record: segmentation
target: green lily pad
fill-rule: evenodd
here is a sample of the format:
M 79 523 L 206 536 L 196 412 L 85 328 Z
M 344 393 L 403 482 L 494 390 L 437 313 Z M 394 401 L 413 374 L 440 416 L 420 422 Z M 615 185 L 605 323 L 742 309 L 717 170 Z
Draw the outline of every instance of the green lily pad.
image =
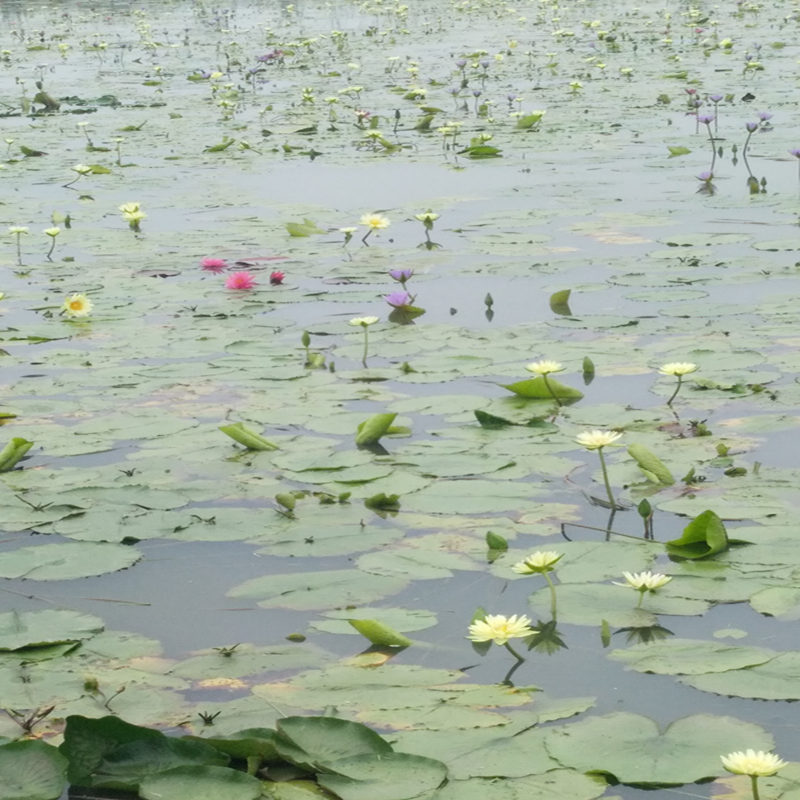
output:
M 209 800 L 258 800 L 262 795 L 262 783 L 253 776 L 236 770 L 215 766 L 205 766 L 193 767 L 183 766 L 151 776 L 142 781 L 138 790 L 139 796 L 145 800 Z
M 3 778 L 0 788 L 0 800 L 58 800 L 66 784 L 67 761 L 56 748 L 41 741 L 32 740 L 0 744 L 0 774 Z
M 114 572 L 131 567 L 142 558 L 142 554 L 133 547 L 107 543 L 76 542 L 46 544 L 23 548 L 5 553 L 0 566 L 0 577 L 44 581 L 62 580 L 85 577 Z
M 562 764 L 582 771 L 607 774 L 622 783 L 653 785 L 683 784 L 723 774 L 720 755 L 734 751 L 745 741 L 755 749 L 771 750 L 772 737 L 759 726 L 730 717 L 701 714 L 681 718 L 660 730 L 656 722 L 646 717 L 624 712 L 618 712 L 550 729 L 545 739 L 546 750 Z

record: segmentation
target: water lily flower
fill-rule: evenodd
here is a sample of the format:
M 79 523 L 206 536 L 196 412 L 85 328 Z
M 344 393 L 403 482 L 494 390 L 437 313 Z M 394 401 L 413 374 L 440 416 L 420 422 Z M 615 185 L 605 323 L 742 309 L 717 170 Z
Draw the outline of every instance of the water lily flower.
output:
M 407 281 L 410 280 L 414 273 L 413 269 L 409 268 L 404 268 L 400 269 L 393 269 L 389 271 L 389 274 L 392 279 L 400 283 L 404 288 Z
M 670 362 L 661 366 L 658 370 L 660 374 L 680 377 L 697 371 L 699 368 L 697 364 L 690 362 Z
M 697 121 L 702 124 L 709 125 L 715 120 L 715 114 L 697 114 Z
M 438 219 L 440 215 L 428 210 L 426 212 L 414 215 L 416 220 L 422 222 L 427 230 L 433 229 L 433 223 Z
M 676 397 L 681 387 L 684 376 L 693 373 L 699 369 L 697 364 L 690 362 L 670 362 L 659 367 L 659 373 L 667 376 L 671 375 L 677 377 L 677 383 L 674 390 L 666 404 L 670 406 Z
M 25 226 L 9 226 L 7 231 L 11 234 L 19 236 L 25 234 L 29 234 L 29 228 Z
M 375 316 L 366 316 L 364 317 L 354 318 L 349 321 L 349 324 L 353 326 L 367 327 L 379 321 L 379 317 Z
M 564 555 L 554 551 L 536 551 L 511 567 L 513 572 L 524 575 L 539 574 L 545 574 L 555 569 L 555 565 Z
M 560 372 L 565 370 L 565 368 L 561 363 L 550 360 L 542 360 L 528 364 L 525 368 L 529 371 L 537 375 L 545 376 L 549 374 Z
M 655 573 L 648 571 L 644 571 L 640 573 L 623 572 L 623 576 L 627 582 L 624 583 L 612 581 L 616 585 L 632 588 L 639 592 L 639 599 L 637 605 L 637 609 L 641 606 L 644 595 L 647 591 L 653 593 L 658 589 L 662 587 L 672 580 L 672 577 L 659 573 Z
M 364 243 L 374 230 L 380 230 L 388 228 L 391 224 L 389 218 L 377 213 L 366 213 L 360 219 L 360 224 L 366 226 L 368 229 L 366 233 L 362 239 Z
M 216 274 L 218 274 L 226 270 L 229 265 L 225 259 L 210 257 L 202 258 L 201 264 L 201 268 L 206 271 Z
M 627 571 L 622 573 L 626 581 L 625 583 L 617 582 L 611 582 L 616 585 L 634 588 L 638 591 L 642 592 L 649 591 L 653 592 L 662 587 L 672 580 L 672 576 L 667 576 L 661 573 L 654 573 L 650 571 L 645 571 L 638 573 L 632 573 Z
M 50 247 L 46 255 L 48 260 L 52 260 L 51 257 L 54 250 L 56 241 L 56 237 L 60 234 L 61 230 L 58 226 L 54 226 L 43 230 L 43 233 L 49 237 L 50 237 L 51 241 Z
M 594 431 L 583 432 L 577 435 L 575 441 L 588 450 L 601 450 L 603 447 L 614 444 L 623 434 L 617 431 L 612 431 L 592 430 Z
M 80 318 L 89 316 L 93 308 L 93 303 L 85 294 L 76 293 L 66 298 L 62 306 L 62 313 L 69 318 Z
M 504 646 L 520 661 L 525 660 L 510 645 L 509 640 L 513 638 L 523 638 L 539 632 L 531 627 L 531 620 L 525 615 L 513 615 L 509 617 L 502 615 L 494 615 L 488 614 L 483 618 L 470 623 L 468 637 L 472 642 L 492 642 L 500 646 Z
M 734 774 L 748 775 L 752 777 L 766 777 L 774 775 L 788 763 L 775 754 L 763 751 L 756 751 L 749 749 L 745 751 L 736 751 L 720 757 L 723 765 L 726 770 Z
M 140 222 L 147 217 L 146 213 L 140 210 L 123 212 L 123 218 L 128 223 L 131 230 L 138 232 L 140 229 Z
M 122 204 L 118 208 L 123 215 L 127 213 L 134 213 L 140 211 L 140 203 L 136 202 L 131 202 Z
M 343 227 L 338 230 L 345 235 L 344 242 L 345 246 L 352 238 L 357 229 L 356 227 Z
M 225 287 L 229 289 L 238 290 L 249 290 L 253 289 L 257 282 L 252 274 L 246 271 L 242 271 L 238 272 L 235 272 L 228 276 L 225 282 Z
M 281 285 L 285 278 L 285 273 L 281 271 L 275 270 L 270 273 L 269 280 L 271 285 Z
M 607 468 L 603 452 L 603 448 L 613 444 L 622 436 L 622 432 L 612 431 L 593 430 L 580 433 L 576 438 L 576 442 L 588 450 L 596 450 L 600 461 L 604 483 L 610 507 L 613 509 L 617 508 L 608 477 Z
M 404 291 L 397 291 L 385 296 L 385 299 L 388 304 L 395 308 L 405 308 L 413 305 L 414 299 L 415 297 Z
M 788 764 L 775 754 L 763 751 L 756 751 L 749 749 L 745 751 L 736 751 L 720 757 L 724 768 L 734 774 L 746 775 L 750 777 L 753 800 L 759 800 L 758 783 L 758 778 L 772 776 Z

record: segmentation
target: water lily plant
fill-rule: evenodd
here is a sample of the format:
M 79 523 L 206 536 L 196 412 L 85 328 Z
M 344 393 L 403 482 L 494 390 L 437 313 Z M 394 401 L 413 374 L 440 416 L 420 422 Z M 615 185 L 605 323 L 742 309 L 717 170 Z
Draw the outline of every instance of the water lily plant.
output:
M 362 327 L 364 332 L 364 346 L 362 360 L 362 364 L 365 368 L 367 367 L 368 343 L 368 327 L 378 322 L 379 318 L 375 316 L 366 316 L 351 319 L 349 324 L 358 327 Z
M 699 369 L 697 364 L 690 362 L 670 362 L 661 366 L 658 371 L 661 375 L 670 376 L 675 376 L 677 379 L 677 383 L 673 392 L 666 404 L 671 405 L 680 390 L 684 376 L 693 373 Z
M 513 615 L 509 617 L 502 615 L 495 615 L 487 614 L 481 619 L 477 619 L 470 624 L 468 637 L 471 641 L 479 643 L 488 642 L 503 646 L 519 661 L 525 661 L 523 657 L 510 645 L 509 640 L 513 638 L 524 638 L 538 632 L 531 627 L 531 620 L 525 615 Z
M 613 431 L 593 430 L 578 434 L 576 438 L 576 442 L 587 450 L 597 450 L 602 470 L 603 477 L 609 503 L 612 509 L 616 509 L 616 503 L 609 482 L 605 460 L 603 453 L 603 448 L 607 446 L 612 445 L 622 436 L 621 432 Z
M 225 259 L 213 257 L 206 257 L 202 259 L 200 266 L 203 270 L 215 274 L 223 273 L 229 266 Z
M 56 237 L 60 234 L 61 230 L 58 226 L 54 226 L 43 230 L 43 233 L 50 238 L 51 244 L 46 256 L 48 260 L 52 260 L 52 254 L 54 250 L 56 242 Z
M 228 276 L 225 282 L 225 287 L 229 289 L 241 291 L 247 291 L 253 289 L 257 284 L 255 278 L 250 272 L 244 271 L 235 272 Z
M 645 593 L 649 592 L 653 593 L 658 589 L 670 582 L 673 578 L 660 573 L 656 573 L 649 571 L 645 571 L 638 573 L 632 573 L 627 571 L 622 573 L 626 582 L 611 582 L 615 585 L 633 588 L 640 593 L 636 608 L 640 608 Z
M 511 568 L 513 572 L 522 575 L 529 575 L 540 574 L 544 576 L 550 590 L 551 602 L 551 611 L 554 619 L 556 615 L 556 592 L 555 587 L 549 575 L 550 572 L 554 571 L 556 564 L 564 555 L 555 551 L 536 551 L 519 562 L 515 563 Z
M 366 243 L 366 241 L 371 234 L 376 230 L 382 230 L 388 228 L 391 224 L 388 218 L 378 213 L 366 213 L 360 219 L 360 224 L 367 227 L 367 231 L 362 238 L 362 242 Z
M 25 226 L 10 226 L 7 231 L 16 237 L 17 261 L 19 266 L 22 266 L 21 247 L 21 236 L 29 233 L 29 228 Z
M 534 374 L 542 377 L 549 393 L 559 406 L 563 405 L 553 389 L 548 380 L 548 375 L 564 371 L 565 367 L 557 361 L 545 360 L 542 360 L 526 365 L 526 369 Z
M 138 202 L 129 202 L 119 206 L 119 210 L 133 232 L 140 232 L 140 222 L 147 217 L 146 213 L 142 211 Z
M 724 768 L 733 774 L 746 775 L 750 776 L 753 800 L 760 800 L 757 782 L 759 777 L 768 777 L 773 775 L 788 764 L 775 754 L 763 751 L 756 751 L 749 749 L 745 751 L 736 751 L 720 757 Z
M 75 293 L 66 298 L 61 307 L 61 313 L 69 319 L 78 318 L 83 318 L 89 316 L 93 308 L 93 303 L 85 294 Z

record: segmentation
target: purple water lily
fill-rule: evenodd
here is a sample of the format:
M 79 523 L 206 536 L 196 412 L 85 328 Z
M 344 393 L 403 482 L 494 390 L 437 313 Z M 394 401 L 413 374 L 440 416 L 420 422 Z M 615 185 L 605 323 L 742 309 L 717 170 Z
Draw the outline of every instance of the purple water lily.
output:
M 414 297 L 405 291 L 397 291 L 385 296 L 385 299 L 388 304 L 395 308 L 406 308 L 412 306 L 414 301 Z
M 404 286 L 407 281 L 410 280 L 414 273 L 412 268 L 403 268 L 401 269 L 393 269 L 389 271 L 389 274 L 392 279 L 400 283 Z

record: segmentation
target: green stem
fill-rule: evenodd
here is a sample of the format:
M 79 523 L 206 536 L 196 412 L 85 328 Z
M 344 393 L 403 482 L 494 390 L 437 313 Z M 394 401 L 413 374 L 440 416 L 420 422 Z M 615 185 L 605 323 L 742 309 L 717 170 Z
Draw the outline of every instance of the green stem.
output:
M 671 405 L 678 393 L 681 387 L 682 383 L 682 376 L 678 374 L 677 379 L 677 384 L 673 393 L 667 402 L 667 405 Z
M 636 605 L 636 609 L 641 608 L 642 603 L 645 592 L 640 590 L 639 593 L 639 597 L 638 601 Z
M 51 257 L 55 247 L 55 237 L 51 237 L 51 245 L 46 257 L 49 261 L 53 259 Z
M 525 658 L 518 653 L 510 644 L 508 641 L 504 645 L 505 647 L 517 660 L 519 662 L 525 661 Z
M 754 775 L 750 775 L 751 782 L 751 786 L 752 790 L 753 800 L 760 800 L 757 783 L 758 776 Z
M 555 620 L 557 611 L 557 600 L 555 587 L 548 573 L 545 571 L 544 576 L 549 586 L 551 599 L 551 614 L 553 619 Z
M 604 482 L 609 502 L 613 510 L 616 508 L 616 503 L 609 482 L 605 460 L 602 450 L 604 449 L 601 447 L 597 449 L 601 465 Z
M 547 386 L 548 391 L 559 407 L 563 406 L 561 402 L 554 392 L 548 380 L 547 374 L 546 373 L 542 375 L 546 388 Z
M 17 256 L 18 266 L 22 266 L 21 247 L 21 233 L 16 233 L 17 241 Z
M 367 326 L 364 326 L 364 347 L 362 360 L 362 364 L 366 369 L 367 365 L 368 343 L 368 330 Z

